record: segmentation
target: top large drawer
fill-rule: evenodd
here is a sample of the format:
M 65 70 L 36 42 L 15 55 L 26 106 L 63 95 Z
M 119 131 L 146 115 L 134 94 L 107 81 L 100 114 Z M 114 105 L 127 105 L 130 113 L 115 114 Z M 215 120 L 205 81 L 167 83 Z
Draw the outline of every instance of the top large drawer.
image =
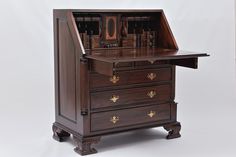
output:
M 171 67 L 164 67 L 166 68 L 151 69 L 139 70 L 125 71 L 121 72 L 117 72 L 116 75 L 114 75 L 111 77 L 104 75 L 96 73 L 92 73 L 89 75 L 90 87 L 91 88 L 96 88 L 110 86 L 126 85 L 144 83 L 148 83 L 162 81 L 167 81 L 171 80 Z

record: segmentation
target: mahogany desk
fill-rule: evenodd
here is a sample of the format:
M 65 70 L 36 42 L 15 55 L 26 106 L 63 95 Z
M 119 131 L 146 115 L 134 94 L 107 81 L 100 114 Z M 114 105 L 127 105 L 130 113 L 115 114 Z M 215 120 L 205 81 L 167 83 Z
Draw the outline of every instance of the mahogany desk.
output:
M 90 146 L 98 142 L 103 135 L 138 129 L 157 127 L 164 127 L 168 132 L 167 139 L 180 137 L 181 124 L 176 120 L 177 108 L 177 103 L 174 101 L 175 97 L 175 70 L 176 66 L 181 66 L 196 69 L 198 64 L 198 57 L 209 56 L 205 53 L 192 53 L 179 50 L 163 11 L 158 10 L 68 10 L 54 10 L 55 80 L 55 94 L 56 120 L 53 126 L 53 137 L 58 141 L 62 141 L 67 137 L 72 135 L 77 144 L 75 151 L 82 155 L 96 153 L 96 150 Z

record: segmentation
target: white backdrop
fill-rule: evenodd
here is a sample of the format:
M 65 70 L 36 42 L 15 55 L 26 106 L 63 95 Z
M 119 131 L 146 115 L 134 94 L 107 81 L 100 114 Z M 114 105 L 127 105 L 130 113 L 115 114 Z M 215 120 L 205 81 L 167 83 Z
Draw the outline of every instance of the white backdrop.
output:
M 178 109 L 178 118 L 182 125 L 182 137 L 176 140 L 166 141 L 163 136 L 167 133 L 160 128 L 122 134 L 105 137 L 97 146 L 99 153 L 93 156 L 126 156 L 130 154 L 138 156 L 149 156 L 156 154 L 155 156 L 175 156 L 179 157 L 190 156 L 223 156 L 232 157 L 236 155 L 235 144 L 236 146 L 235 105 L 236 94 L 235 89 L 235 31 L 234 0 L 178 0 L 174 1 L 162 0 L 98 0 L 53 0 L 49 1 L 43 0 L 9 0 L 5 1 L 1 0 L 0 5 L 0 85 L 0 137 L 0 156 L 37 157 L 52 157 L 77 156 L 72 150 L 74 146 L 72 141 L 64 143 L 57 143 L 51 139 L 51 125 L 54 120 L 54 100 L 53 43 L 52 8 L 141 8 L 163 8 L 175 36 L 180 49 L 192 51 L 207 52 L 212 56 L 205 58 L 200 58 L 198 70 L 182 68 L 177 68 L 177 77 L 176 100 L 179 104 Z

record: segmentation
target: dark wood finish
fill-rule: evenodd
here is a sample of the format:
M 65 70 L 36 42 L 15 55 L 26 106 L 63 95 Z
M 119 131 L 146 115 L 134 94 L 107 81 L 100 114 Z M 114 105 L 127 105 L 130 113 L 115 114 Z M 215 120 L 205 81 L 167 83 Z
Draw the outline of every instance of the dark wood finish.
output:
M 176 122 L 171 124 L 165 125 L 164 124 L 164 129 L 168 131 L 168 134 L 166 138 L 169 139 L 177 138 L 181 136 L 179 132 L 180 132 L 181 128 L 181 126 L 179 122 Z
M 150 48 L 136 48 L 134 49 L 128 48 L 124 49 L 106 49 L 92 50 L 87 52 L 92 55 L 87 55 L 87 58 L 106 62 L 111 63 L 127 62 L 138 61 L 150 61 L 165 60 L 184 59 L 194 58 L 208 56 L 206 53 L 196 53 L 184 51 L 170 49 Z
M 91 95 L 91 109 L 101 108 L 106 107 L 113 106 L 122 105 L 126 106 L 130 104 L 134 104 L 152 102 L 162 103 L 165 102 L 170 101 L 171 95 L 171 84 L 167 84 L 165 85 L 164 85 L 145 87 L 126 89 L 116 90 L 100 92 L 93 92 L 89 95 Z M 154 93 L 151 96 L 150 93 Z M 114 98 L 114 100 L 111 99 Z
M 135 62 L 135 65 L 136 67 L 141 66 L 150 66 L 151 64 L 151 67 L 155 67 L 152 65 L 164 65 L 169 64 L 169 61 L 167 60 L 159 60 L 157 61 L 141 61 Z
M 164 12 L 161 13 L 162 15 L 160 19 L 160 28 L 159 35 L 158 46 L 164 48 L 169 49 L 173 49 L 177 50 L 179 49 L 175 39 L 168 23 L 165 15 Z
M 91 147 L 92 144 L 95 144 L 99 142 L 100 141 L 100 137 L 90 137 L 86 138 L 73 136 L 75 137 L 73 138 L 77 145 L 77 147 L 73 150 L 76 152 L 81 155 L 85 155 L 97 153 L 97 150 L 96 149 Z
M 125 126 L 134 125 L 143 123 L 147 123 L 151 122 L 156 121 L 156 122 L 164 120 L 170 120 L 170 105 L 168 104 L 160 104 L 162 105 L 157 105 L 145 107 L 134 108 L 118 110 L 105 112 L 97 113 L 93 113 L 91 116 L 91 131 L 105 130 L 107 129 Z M 118 119 L 114 118 L 114 122 L 112 122 L 114 116 Z
M 209 56 L 205 53 L 193 53 L 179 50 L 166 18 L 162 10 L 70 10 L 56 9 L 54 12 L 54 39 L 55 93 L 55 122 L 52 127 L 53 133 L 53 138 L 58 141 L 63 141 L 72 134 L 77 146 L 74 150 L 81 155 L 92 154 L 98 152 L 91 146 L 100 141 L 100 138 L 105 135 L 132 130 L 156 127 L 164 127 L 168 132 L 167 139 L 180 137 L 180 133 L 181 126 L 177 119 L 177 103 L 175 103 L 175 69 L 176 65 L 197 69 L 198 63 L 198 57 Z M 116 23 L 110 22 L 110 25 L 115 27 L 108 28 L 109 19 L 113 19 Z
M 119 70 L 120 69 L 116 68 L 116 64 L 126 62 L 135 62 L 133 61 L 139 62 L 148 61 L 151 63 L 155 63 L 156 61 L 165 60 L 169 60 L 170 64 L 183 66 L 196 69 L 197 65 L 197 57 L 202 57 L 209 56 L 205 53 L 196 53 L 181 51 L 168 49 L 150 48 L 137 48 L 133 49 L 106 49 L 92 50 L 87 53 L 91 54 L 86 57 L 92 60 L 91 61 L 95 72 L 106 75 L 111 76 L 113 75 L 115 71 Z M 106 67 L 102 68 L 101 69 L 101 65 L 106 65 Z M 96 64 L 93 63 L 94 61 Z
M 195 69 L 199 68 L 198 67 L 198 58 L 190 58 L 188 59 L 181 59 L 171 60 L 171 64 L 177 65 L 180 66 L 187 67 Z
M 69 133 L 65 131 L 53 124 L 52 128 L 53 132 L 53 138 L 57 141 L 61 142 L 65 140 L 66 138 L 70 136 L 70 134 Z
M 75 52 L 73 40 L 70 34 L 70 31 L 66 20 L 59 20 L 58 22 L 59 36 L 63 36 L 63 38 L 59 38 L 59 54 L 58 58 L 59 64 L 59 86 L 60 96 L 59 100 L 60 104 L 59 109 L 59 114 L 64 117 L 71 121 L 75 121 L 76 116 L 75 113 L 75 96 L 76 98 L 75 91 Z
M 92 69 L 97 72 L 104 75 L 112 76 L 114 73 L 113 65 L 114 67 L 114 65 L 103 61 L 99 61 L 95 60 L 91 63 L 91 69 Z
M 112 82 L 113 78 L 105 75 L 103 75 L 96 73 L 92 73 L 88 76 L 90 76 L 90 87 L 91 89 L 105 87 L 125 85 L 135 84 L 148 83 L 153 83 L 165 81 L 171 81 L 171 68 L 169 65 L 168 67 L 164 67 L 156 69 L 135 70 L 131 71 L 121 71 L 116 73 L 115 75 L 117 79 L 117 82 Z
M 80 71 L 80 76 L 84 76 L 80 78 L 80 84 L 81 84 L 83 88 L 81 88 L 81 92 L 78 94 L 80 94 L 81 106 L 81 110 L 80 110 L 82 115 L 87 115 L 88 113 L 89 96 L 89 84 L 85 82 L 87 82 L 89 78 L 88 73 L 88 63 L 87 59 L 81 59 L 80 68 L 81 66 Z
M 77 128 L 76 123 L 76 118 L 77 114 L 75 98 L 76 97 L 75 90 L 75 71 L 76 67 L 75 66 L 77 62 L 74 61 L 76 53 L 78 53 L 76 49 L 73 48 L 77 47 L 80 48 L 78 42 L 73 42 L 75 37 L 75 29 L 71 28 L 71 15 L 68 11 L 55 11 L 54 14 L 54 52 L 55 81 L 55 90 L 56 122 L 62 123 L 68 127 L 75 129 Z M 68 50 L 72 50 L 68 54 L 64 54 Z M 68 39 L 70 42 L 64 40 Z M 71 68 L 72 70 L 66 71 Z M 64 81 L 61 77 L 65 78 Z M 73 59 L 70 62 L 69 59 Z M 68 72 L 68 76 L 66 76 Z

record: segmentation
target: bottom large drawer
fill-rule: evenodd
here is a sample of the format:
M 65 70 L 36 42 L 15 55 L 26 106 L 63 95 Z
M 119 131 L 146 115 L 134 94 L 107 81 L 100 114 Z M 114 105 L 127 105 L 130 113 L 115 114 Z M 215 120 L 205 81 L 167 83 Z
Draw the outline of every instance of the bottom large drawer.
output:
M 170 120 L 170 104 L 162 104 L 158 105 L 155 105 L 142 107 L 125 109 L 119 110 L 109 111 L 96 113 L 92 113 L 91 116 L 91 131 L 96 131 L 110 129 L 120 127 L 151 122 L 156 122 L 166 120 Z

